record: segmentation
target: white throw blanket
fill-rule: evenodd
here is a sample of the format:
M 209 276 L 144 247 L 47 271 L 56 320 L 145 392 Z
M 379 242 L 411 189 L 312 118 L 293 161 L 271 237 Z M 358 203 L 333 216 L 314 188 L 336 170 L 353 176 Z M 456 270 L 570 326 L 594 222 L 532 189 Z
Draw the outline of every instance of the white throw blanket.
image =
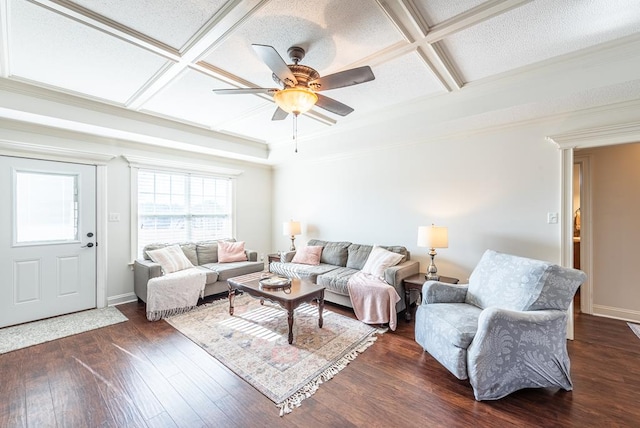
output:
M 195 268 L 191 268 L 171 273 L 160 277 L 156 277 L 149 280 L 147 286 L 147 293 L 146 312 L 148 321 L 156 321 L 168 316 L 174 315 L 186 312 L 197 306 L 198 298 L 203 296 L 206 279 L 206 272 L 200 270 Z
M 395 288 L 378 278 L 363 272 L 357 272 L 348 279 L 348 290 L 356 317 L 361 321 L 368 324 L 377 324 L 388 323 L 391 330 L 395 331 L 397 322 L 396 303 L 401 299 Z

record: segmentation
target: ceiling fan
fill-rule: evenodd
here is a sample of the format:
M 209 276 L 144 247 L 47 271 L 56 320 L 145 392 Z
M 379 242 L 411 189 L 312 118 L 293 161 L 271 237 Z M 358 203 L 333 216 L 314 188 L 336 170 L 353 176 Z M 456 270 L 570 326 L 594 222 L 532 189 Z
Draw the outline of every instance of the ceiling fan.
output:
M 340 116 L 345 116 L 351 113 L 354 109 L 338 101 L 317 92 L 354 85 L 374 80 L 375 76 L 369 66 L 364 66 L 342 71 L 322 77 L 315 69 L 298 63 L 305 57 L 305 49 L 294 45 L 288 49 L 288 54 L 293 64 L 287 64 L 274 48 L 268 45 L 253 44 L 252 47 L 261 59 L 273 72 L 273 80 L 282 88 L 249 88 L 227 89 L 214 89 L 213 92 L 217 94 L 249 94 L 262 93 L 272 95 L 278 106 L 271 120 L 283 120 L 291 113 L 297 116 L 308 111 L 315 105 Z

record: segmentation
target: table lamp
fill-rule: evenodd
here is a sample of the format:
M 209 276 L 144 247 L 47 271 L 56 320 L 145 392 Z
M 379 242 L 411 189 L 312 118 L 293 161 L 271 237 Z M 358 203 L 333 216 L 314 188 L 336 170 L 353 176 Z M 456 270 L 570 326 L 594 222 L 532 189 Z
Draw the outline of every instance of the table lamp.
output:
M 283 223 L 283 235 L 290 236 L 291 242 L 291 246 L 290 251 L 295 251 L 295 243 L 294 245 L 295 236 L 301 234 L 301 226 L 299 221 L 291 220 Z
M 448 231 L 447 227 L 437 227 L 432 224 L 431 226 L 419 226 L 417 245 L 421 247 L 425 247 L 430 248 L 429 254 L 431 261 L 425 276 L 425 280 L 439 280 L 439 276 L 437 274 L 437 268 L 434 262 L 434 258 L 437 254 L 435 248 L 448 248 Z

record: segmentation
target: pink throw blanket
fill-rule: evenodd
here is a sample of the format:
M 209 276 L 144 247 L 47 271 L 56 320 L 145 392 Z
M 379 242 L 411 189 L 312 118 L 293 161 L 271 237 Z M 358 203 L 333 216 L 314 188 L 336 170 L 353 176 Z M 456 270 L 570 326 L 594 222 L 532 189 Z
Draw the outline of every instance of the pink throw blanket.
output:
M 378 278 L 363 272 L 358 272 L 351 276 L 347 284 L 351 300 L 356 317 L 361 321 L 368 324 L 376 324 L 389 323 L 389 328 L 395 332 L 397 322 L 396 303 L 401 299 L 395 288 Z

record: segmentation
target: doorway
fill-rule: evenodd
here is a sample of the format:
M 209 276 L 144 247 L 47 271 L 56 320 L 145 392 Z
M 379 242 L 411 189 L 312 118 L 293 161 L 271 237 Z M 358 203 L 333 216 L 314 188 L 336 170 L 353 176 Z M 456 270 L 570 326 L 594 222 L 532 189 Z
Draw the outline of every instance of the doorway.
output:
M 0 327 L 8 326 L 96 307 L 96 166 L 90 165 L 0 156 L 0 198 L 7 202 L 0 206 L 0 271 L 3 275 L 0 285 Z

